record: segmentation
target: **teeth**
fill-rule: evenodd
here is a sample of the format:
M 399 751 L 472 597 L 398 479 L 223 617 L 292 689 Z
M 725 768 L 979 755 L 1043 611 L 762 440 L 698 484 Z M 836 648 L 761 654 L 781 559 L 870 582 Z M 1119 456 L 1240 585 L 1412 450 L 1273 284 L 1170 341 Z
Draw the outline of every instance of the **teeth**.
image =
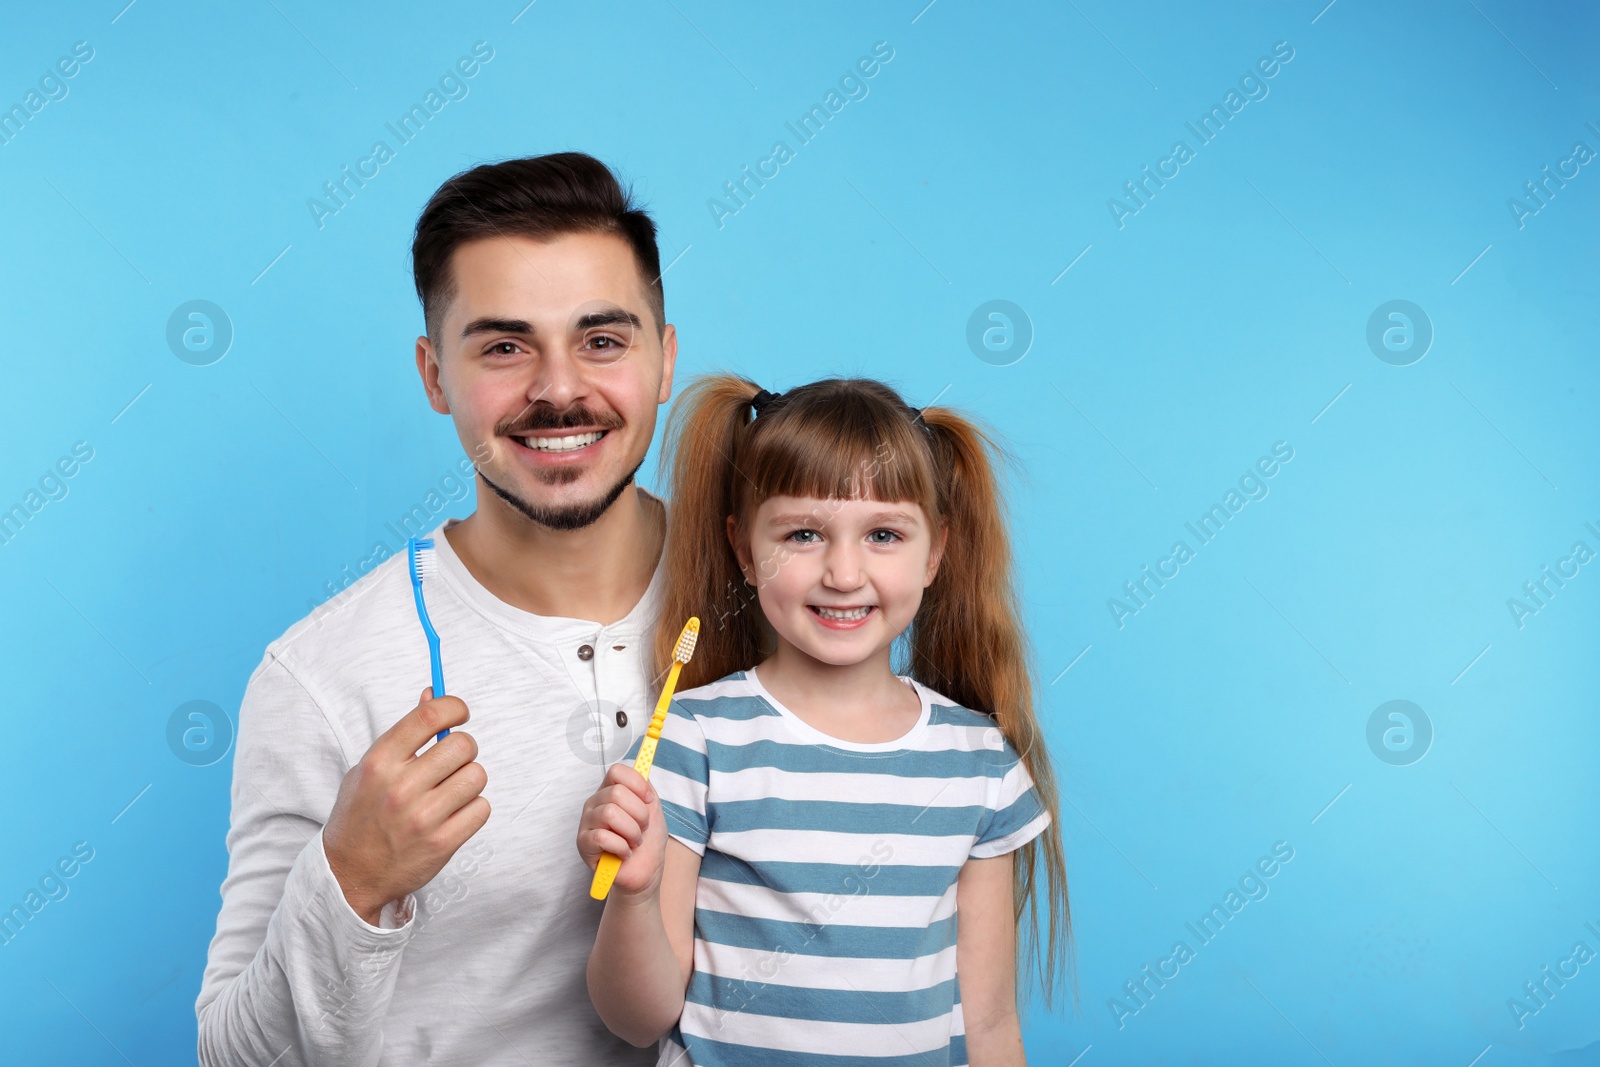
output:
M 559 437 L 524 437 L 518 439 L 524 446 L 534 450 L 550 452 L 564 452 L 587 446 L 597 441 L 603 436 L 603 432 L 593 432 L 584 434 Z
M 817 612 L 824 618 L 835 621 L 852 621 L 861 619 L 869 613 L 871 606 L 864 606 L 847 610 L 841 610 L 823 607 L 816 607 Z

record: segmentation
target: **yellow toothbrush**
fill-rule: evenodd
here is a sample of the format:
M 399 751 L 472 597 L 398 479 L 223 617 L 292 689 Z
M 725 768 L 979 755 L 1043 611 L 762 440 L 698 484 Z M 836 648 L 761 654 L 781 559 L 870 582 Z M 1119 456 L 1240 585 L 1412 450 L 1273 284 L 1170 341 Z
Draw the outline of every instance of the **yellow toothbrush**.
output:
M 634 762 L 634 769 L 648 780 L 665 719 L 682 666 L 690 662 L 696 643 L 700 625 L 698 617 L 692 617 L 685 625 L 674 648 L 672 664 L 644 739 Z M 608 852 L 601 856 L 593 877 L 590 894 L 593 899 L 606 900 L 622 861 L 619 857 Z

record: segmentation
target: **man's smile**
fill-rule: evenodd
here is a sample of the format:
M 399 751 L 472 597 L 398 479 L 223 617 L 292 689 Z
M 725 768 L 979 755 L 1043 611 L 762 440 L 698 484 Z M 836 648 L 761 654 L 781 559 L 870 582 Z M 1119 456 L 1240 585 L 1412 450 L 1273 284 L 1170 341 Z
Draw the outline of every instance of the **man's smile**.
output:
M 595 430 L 576 433 L 555 433 L 517 436 L 511 439 L 529 450 L 550 453 L 565 453 L 582 449 L 598 442 L 609 431 Z

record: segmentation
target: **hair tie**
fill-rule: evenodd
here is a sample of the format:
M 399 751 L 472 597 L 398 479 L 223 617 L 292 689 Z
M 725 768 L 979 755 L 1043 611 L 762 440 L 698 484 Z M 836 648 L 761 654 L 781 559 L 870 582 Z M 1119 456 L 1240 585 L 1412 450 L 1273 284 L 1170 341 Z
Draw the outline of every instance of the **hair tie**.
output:
M 766 406 L 774 400 L 778 398 L 779 394 L 772 393 L 764 389 L 760 389 L 749 401 L 754 411 L 754 417 L 759 417 Z

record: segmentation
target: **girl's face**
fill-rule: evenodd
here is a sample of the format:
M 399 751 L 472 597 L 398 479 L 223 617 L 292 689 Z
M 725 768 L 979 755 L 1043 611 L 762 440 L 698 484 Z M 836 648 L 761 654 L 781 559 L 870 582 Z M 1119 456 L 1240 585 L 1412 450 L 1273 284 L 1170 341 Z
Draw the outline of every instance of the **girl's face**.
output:
M 730 515 L 727 532 L 745 577 L 757 586 L 761 608 L 773 628 L 785 641 L 812 658 L 833 665 L 854 665 L 888 648 L 915 618 L 924 590 L 935 578 L 944 542 L 942 530 L 936 537 L 921 507 L 915 503 L 778 496 L 765 500 L 753 515 L 746 538 L 740 538 Z

